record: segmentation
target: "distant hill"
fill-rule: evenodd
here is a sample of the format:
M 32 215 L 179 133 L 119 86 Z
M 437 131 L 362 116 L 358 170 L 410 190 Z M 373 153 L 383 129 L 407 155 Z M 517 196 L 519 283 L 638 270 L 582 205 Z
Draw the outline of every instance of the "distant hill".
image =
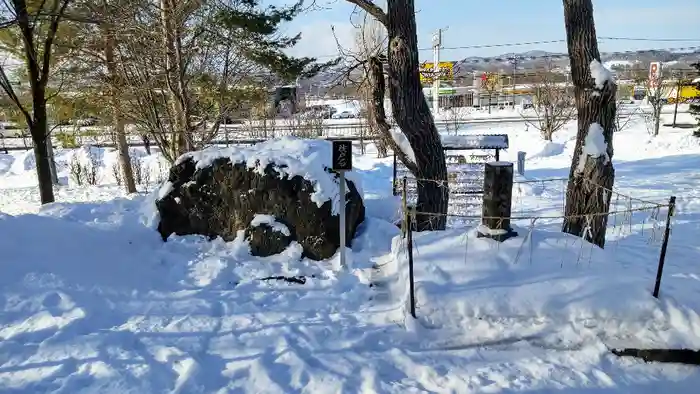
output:
M 468 57 L 454 62 L 454 75 L 456 79 L 462 78 L 467 79 L 471 78 L 474 72 L 488 71 L 492 72 L 497 71 L 507 73 L 513 72 L 514 62 L 519 72 L 542 69 L 549 60 L 553 67 L 565 70 L 569 64 L 568 55 L 564 53 L 549 52 L 540 50 L 532 50 L 527 52 L 515 53 L 508 53 L 491 57 Z M 650 62 L 656 61 L 667 62 L 670 69 L 692 69 L 691 64 L 700 60 L 700 50 L 685 52 L 676 52 L 665 50 L 651 50 L 626 53 L 603 54 L 600 59 L 609 67 L 638 67 L 644 69 L 648 68 Z M 337 86 L 344 78 L 347 73 L 347 65 L 329 70 L 314 77 L 300 82 L 302 92 L 321 93 L 325 91 L 325 86 Z M 361 69 L 350 74 L 355 81 L 361 76 Z

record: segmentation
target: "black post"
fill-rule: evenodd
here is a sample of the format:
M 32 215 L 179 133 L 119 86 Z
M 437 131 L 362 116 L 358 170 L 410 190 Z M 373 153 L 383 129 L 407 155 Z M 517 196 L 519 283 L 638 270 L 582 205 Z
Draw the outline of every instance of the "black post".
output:
M 392 195 L 396 196 L 397 194 L 396 186 L 397 178 L 396 180 L 397 174 L 397 156 L 395 152 L 393 152 L 393 172 L 392 191 Z
M 407 236 L 407 249 L 408 253 L 409 273 L 409 283 L 410 311 L 411 315 L 415 320 L 416 316 L 415 307 L 414 284 L 414 277 L 413 254 L 413 233 L 411 219 L 410 210 L 406 210 Z
M 674 214 L 676 196 L 671 196 L 669 202 L 667 217 L 665 228 L 659 260 L 655 285 L 653 296 L 656 298 L 658 298 L 663 270 L 667 250 L 668 242 L 670 234 L 670 225 L 671 219 Z
M 407 212 L 408 212 L 407 196 L 407 178 L 405 175 L 402 180 L 402 210 L 403 214 L 402 219 L 403 221 L 401 229 L 402 233 L 402 237 L 407 235 L 407 228 L 409 224 L 408 220 L 409 216 Z
M 497 148 L 495 150 L 495 161 L 500 161 L 500 150 L 501 149 Z

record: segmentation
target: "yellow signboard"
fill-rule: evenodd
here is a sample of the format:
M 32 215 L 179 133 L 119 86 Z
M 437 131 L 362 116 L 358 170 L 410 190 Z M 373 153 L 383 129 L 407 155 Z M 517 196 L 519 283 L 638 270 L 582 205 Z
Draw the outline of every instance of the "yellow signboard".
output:
M 419 70 L 421 83 L 428 84 L 433 82 L 433 76 L 434 62 L 426 62 L 421 64 Z M 453 80 L 453 62 L 441 62 L 438 64 L 439 80 Z

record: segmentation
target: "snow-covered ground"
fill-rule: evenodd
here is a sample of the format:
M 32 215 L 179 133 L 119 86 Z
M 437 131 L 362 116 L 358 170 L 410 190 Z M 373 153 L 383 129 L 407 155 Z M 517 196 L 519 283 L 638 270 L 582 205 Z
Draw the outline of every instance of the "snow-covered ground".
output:
M 164 244 L 148 224 L 153 212 L 151 191 L 168 170 L 157 154 L 149 156 L 137 149 L 133 152 L 148 174 L 140 194 L 126 196 L 114 182 L 115 151 L 107 149 L 56 150 L 61 186 L 57 191 L 57 203 L 39 207 L 32 153 L 0 154 L 0 321 L 0 393 L 459 393 L 492 392 L 643 393 L 694 393 L 700 383 L 700 371 L 689 367 L 647 364 L 610 355 L 609 346 L 700 347 L 700 171 L 700 142 L 686 130 L 662 128 L 660 137 L 650 138 L 641 120 L 635 120 L 615 136 L 616 191 L 638 198 L 664 204 L 672 194 L 679 198 L 659 300 L 651 297 L 659 251 L 658 230 L 648 212 L 612 225 L 607 249 L 601 250 L 559 232 L 557 220 L 515 221 L 519 236 L 500 244 L 476 237 L 472 228 L 454 228 L 444 232 L 416 234 L 414 250 L 418 322 L 407 316 L 407 263 L 405 247 L 393 222 L 398 216 L 398 201 L 391 196 L 391 159 L 376 159 L 372 153 L 354 156 L 354 165 L 364 191 L 368 217 L 353 244 L 348 268 L 338 269 L 337 261 L 301 261 L 299 248 L 291 247 L 282 255 L 266 258 L 250 257 L 245 241 L 211 242 L 195 236 L 175 237 Z M 548 144 L 524 124 L 466 126 L 460 133 L 508 133 L 511 148 L 500 157 L 515 161 L 518 150 L 527 152 L 526 178 L 530 180 L 567 176 L 575 141 L 575 123 L 570 123 Z M 513 214 L 545 216 L 561 214 L 562 183 L 536 181 L 516 185 Z M 97 165 L 97 185 L 78 186 L 70 174 L 71 164 Z M 276 275 L 305 275 L 304 285 L 261 280 Z

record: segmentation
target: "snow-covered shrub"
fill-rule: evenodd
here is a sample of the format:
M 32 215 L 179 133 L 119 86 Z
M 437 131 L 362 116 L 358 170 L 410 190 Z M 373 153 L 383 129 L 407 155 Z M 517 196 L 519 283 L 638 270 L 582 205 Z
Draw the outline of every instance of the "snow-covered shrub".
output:
M 100 180 L 100 171 L 101 157 L 98 155 L 102 152 L 98 148 L 94 148 L 87 146 L 75 151 L 72 155 L 68 163 L 68 165 L 70 180 L 72 182 L 77 186 L 92 185 L 97 185 Z

